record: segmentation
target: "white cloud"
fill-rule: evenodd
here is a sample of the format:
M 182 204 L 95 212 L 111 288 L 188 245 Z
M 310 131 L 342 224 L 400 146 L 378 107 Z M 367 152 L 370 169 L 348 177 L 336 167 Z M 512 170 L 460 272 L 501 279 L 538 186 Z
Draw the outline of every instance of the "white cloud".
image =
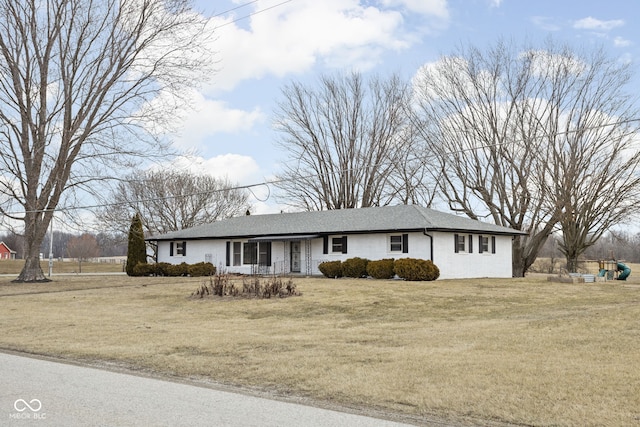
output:
M 374 6 L 360 4 L 359 0 L 297 0 L 252 16 L 238 23 L 232 23 L 233 17 L 212 18 L 211 25 L 218 26 L 214 43 L 220 62 L 210 90 L 232 90 L 241 80 L 256 79 L 269 75 L 281 77 L 291 73 L 303 73 L 319 63 L 331 68 L 347 68 L 365 71 L 380 63 L 384 51 L 399 51 L 407 48 L 419 38 L 405 28 L 403 12 L 420 13 L 431 18 L 436 22 L 448 22 L 449 15 L 445 0 L 382 0 Z M 384 6 L 401 6 L 405 8 L 390 8 Z
M 194 174 L 207 174 L 220 179 L 228 179 L 231 183 L 243 185 L 259 183 L 265 179 L 261 176 L 260 167 L 252 157 L 238 154 L 228 153 L 205 159 L 199 156 L 182 156 L 175 159 L 170 166 L 173 169 L 188 171 Z
M 246 111 L 228 106 L 224 101 L 209 99 L 194 90 L 192 97 L 192 109 L 182 118 L 177 117 L 181 122 L 181 128 L 175 141 L 176 146 L 185 149 L 200 149 L 206 137 L 218 133 L 226 133 L 231 134 L 250 131 L 255 125 L 266 121 L 266 115 L 257 106 L 251 111 Z
M 617 47 L 624 47 L 629 46 L 633 43 L 629 40 L 625 39 L 621 37 L 615 37 L 614 40 L 614 45 Z
M 591 17 L 587 17 L 574 22 L 573 27 L 577 29 L 593 30 L 602 31 L 608 31 L 621 26 L 625 24 L 624 20 L 611 20 L 605 21 L 601 20 Z
M 404 6 L 409 12 L 418 13 L 424 15 L 427 17 L 434 17 L 446 20 L 449 18 L 449 12 L 446 0 L 382 0 L 382 4 L 385 6 Z M 491 0 L 494 2 L 500 3 L 501 0 Z
M 202 148 L 206 138 L 218 133 L 236 134 L 249 131 L 257 125 L 266 121 L 266 114 L 258 107 L 254 107 L 252 111 L 247 111 L 231 107 L 224 101 L 207 98 L 199 91 L 192 89 L 187 92 L 181 94 L 179 98 L 166 91 L 161 92 L 158 96 L 143 106 L 139 114 L 143 124 L 149 131 L 156 135 L 166 135 L 173 139 L 173 144 L 178 148 L 184 150 L 198 150 Z M 147 112 L 156 110 L 166 110 L 163 120 L 152 120 L 153 116 L 147 116 Z
M 531 20 L 533 24 L 543 30 L 548 31 L 559 31 L 561 28 L 561 26 L 554 22 L 553 18 L 542 16 L 532 16 Z

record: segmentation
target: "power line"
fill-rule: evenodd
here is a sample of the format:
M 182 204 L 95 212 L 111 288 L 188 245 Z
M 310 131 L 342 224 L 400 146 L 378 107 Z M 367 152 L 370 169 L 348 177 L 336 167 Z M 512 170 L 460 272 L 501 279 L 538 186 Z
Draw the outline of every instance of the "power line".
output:
M 270 198 L 270 186 L 282 183 L 312 178 L 320 176 L 319 172 L 305 175 L 300 175 L 290 178 L 283 178 L 268 180 L 257 183 L 227 187 L 218 189 L 179 195 L 175 195 L 156 198 L 141 199 L 124 202 L 105 203 L 89 205 L 27 211 L 7 212 L 7 214 L 14 215 L 18 215 L 24 213 L 42 213 L 54 211 L 63 212 L 82 210 L 88 210 L 107 207 L 127 206 L 144 203 L 150 201 L 179 199 L 194 196 L 199 196 L 208 194 L 238 190 L 247 190 L 251 192 L 257 200 L 264 202 Z M 634 118 L 611 123 L 603 124 L 584 128 L 553 133 L 553 136 L 557 136 L 592 130 L 595 130 L 607 127 L 640 122 L 640 118 Z M 496 147 L 525 141 L 521 140 L 512 140 L 507 142 L 498 142 L 494 144 L 489 144 L 449 151 L 449 154 L 461 153 L 483 149 Z M 260 200 L 251 189 L 265 186 L 269 190 L 269 194 L 264 200 Z M 378 168 L 395 164 L 396 163 L 392 161 L 366 166 L 366 169 Z M 354 166 L 353 168 L 335 170 L 332 174 L 339 174 L 361 170 Z M 408 161 L 419 161 L 425 165 L 425 157 L 417 155 L 411 158 L 407 158 Z M 544 136 L 534 137 L 534 139 L 541 138 L 548 138 L 549 135 Z
M 227 26 L 242 20 L 267 11 L 283 5 L 291 2 L 294 0 L 286 0 L 279 3 L 253 12 L 249 14 L 240 17 L 233 20 L 220 25 L 214 27 L 214 30 Z M 229 10 L 232 11 L 256 2 L 259 0 L 254 1 L 250 2 Z M 219 16 L 222 14 L 214 15 L 215 16 Z M 222 12 L 225 13 L 227 12 Z
M 228 13 L 242 8 L 258 2 L 260 0 L 254 0 L 243 4 L 242 4 L 233 8 L 225 10 L 226 11 L 224 11 L 211 16 L 213 17 L 216 17 L 224 15 Z

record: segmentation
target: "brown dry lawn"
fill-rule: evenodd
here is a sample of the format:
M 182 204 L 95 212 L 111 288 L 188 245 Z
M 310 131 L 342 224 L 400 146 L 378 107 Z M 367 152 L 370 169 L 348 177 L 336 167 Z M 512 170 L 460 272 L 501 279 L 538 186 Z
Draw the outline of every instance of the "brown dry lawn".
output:
M 420 417 L 439 417 L 452 421 L 485 424 L 491 421 L 529 425 L 640 425 L 640 266 L 632 266 L 631 281 L 588 284 L 549 283 L 544 276 L 517 279 L 447 280 L 424 283 L 343 279 L 299 278 L 296 282 L 303 296 L 268 300 L 194 299 L 188 297 L 204 280 L 198 279 L 61 276 L 45 285 L 12 284 L 7 277 L 0 278 L 0 348 L 95 363 L 106 363 L 158 374 L 206 380 L 289 396 L 301 396 L 329 404 L 386 411 Z

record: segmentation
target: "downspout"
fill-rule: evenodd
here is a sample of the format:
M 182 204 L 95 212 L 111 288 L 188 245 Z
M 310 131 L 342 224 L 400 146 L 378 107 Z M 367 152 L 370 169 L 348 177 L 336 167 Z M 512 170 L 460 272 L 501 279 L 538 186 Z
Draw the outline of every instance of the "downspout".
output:
M 430 238 L 430 259 L 433 263 L 434 262 L 433 255 L 433 236 L 429 234 L 428 233 L 428 229 L 425 228 L 423 232 L 424 235 Z

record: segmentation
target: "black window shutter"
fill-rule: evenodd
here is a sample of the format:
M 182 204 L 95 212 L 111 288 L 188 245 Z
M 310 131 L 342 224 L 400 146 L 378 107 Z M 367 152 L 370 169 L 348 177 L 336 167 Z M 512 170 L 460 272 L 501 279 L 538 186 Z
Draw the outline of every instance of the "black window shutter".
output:
M 328 254 L 328 236 L 323 236 L 323 254 Z
M 174 242 L 170 242 L 170 256 L 173 256 L 174 254 Z
M 479 253 L 483 253 L 483 236 L 481 235 L 480 234 L 478 242 L 479 244 L 479 250 L 478 248 Z
M 266 254 L 267 252 L 266 259 L 266 264 L 267 266 L 271 266 L 272 254 L 272 243 L 270 242 L 265 242 L 266 246 Z
M 184 241 L 183 242 L 182 255 L 185 256 L 186 256 L 186 243 L 188 242 Z
M 458 238 L 459 238 L 458 234 L 454 234 L 454 249 L 455 253 L 457 253 L 459 252 L 458 243 Z
M 496 252 L 495 240 L 495 236 L 492 236 L 491 239 L 492 249 L 492 253 L 495 254 Z
M 342 253 L 345 254 L 347 253 L 347 236 L 343 236 L 342 239 Z
M 473 242 L 472 244 L 473 238 L 472 240 L 472 235 L 470 235 L 468 236 L 469 240 L 469 248 L 468 252 L 471 253 L 473 252 Z
M 402 253 L 407 253 L 409 252 L 408 247 L 408 234 L 403 234 L 402 237 Z
M 230 261 L 231 255 L 230 253 L 231 243 L 232 242 L 228 241 L 226 243 L 226 266 L 230 266 Z

